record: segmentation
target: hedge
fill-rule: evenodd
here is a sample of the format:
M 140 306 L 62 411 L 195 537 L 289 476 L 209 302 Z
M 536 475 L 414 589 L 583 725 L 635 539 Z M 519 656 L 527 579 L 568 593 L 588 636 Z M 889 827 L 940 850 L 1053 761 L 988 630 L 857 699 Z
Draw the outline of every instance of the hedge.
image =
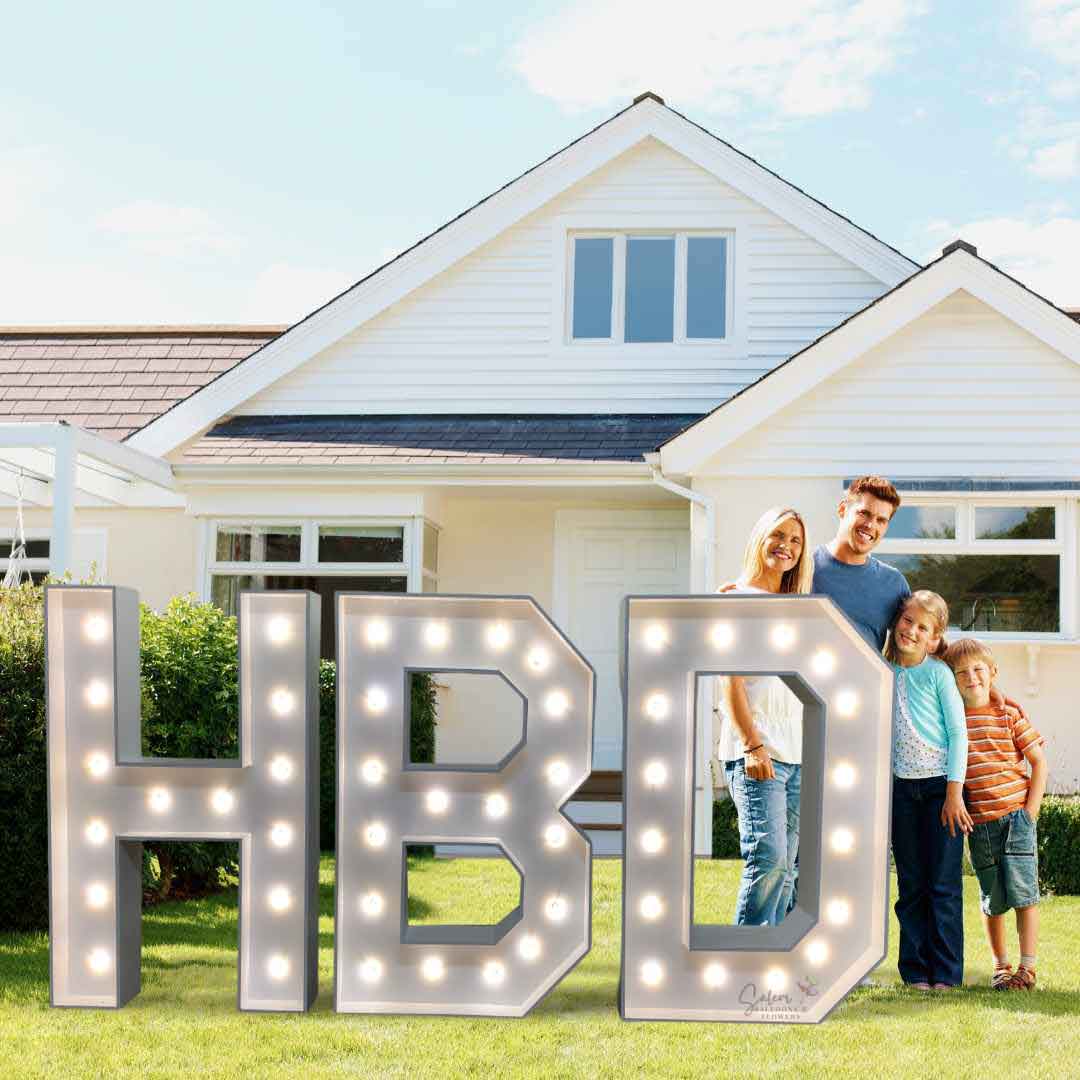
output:
M 6 872 L 0 879 L 0 929 L 45 929 L 48 917 L 43 589 L 27 583 L 16 589 L 0 591 L 0 835 L 7 837 Z M 142 753 L 153 756 L 201 758 L 236 757 L 238 746 L 237 636 L 235 618 L 189 596 L 174 598 L 162 613 L 141 607 Z M 220 886 L 238 871 L 236 843 L 182 843 L 148 842 L 145 846 L 144 882 L 151 896 L 200 894 Z M 320 844 L 323 850 L 333 850 L 335 834 L 335 667 L 332 661 L 320 662 Z M 435 695 L 433 680 L 421 674 L 413 679 L 411 744 L 413 761 L 434 761 Z

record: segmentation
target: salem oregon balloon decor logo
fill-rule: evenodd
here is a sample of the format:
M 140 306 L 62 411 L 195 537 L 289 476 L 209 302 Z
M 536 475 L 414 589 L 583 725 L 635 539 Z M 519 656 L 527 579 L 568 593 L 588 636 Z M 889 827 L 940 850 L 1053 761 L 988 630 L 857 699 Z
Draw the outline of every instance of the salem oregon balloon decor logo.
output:
M 623 935 L 619 1008 L 623 1018 L 819 1022 L 882 957 L 885 945 L 891 672 L 829 601 L 819 596 L 626 597 L 623 610 L 624 800 Z M 574 968 L 591 947 L 591 846 L 564 809 L 590 772 L 596 678 L 589 663 L 530 597 L 338 593 L 336 600 L 338 680 L 335 1008 L 343 1012 L 523 1016 Z M 141 844 L 148 839 L 236 840 L 240 846 L 238 1008 L 256 1011 L 307 1011 L 317 996 L 318 738 L 319 597 L 303 591 L 241 593 L 239 608 L 240 738 L 236 760 L 167 760 L 141 756 L 137 595 L 121 587 L 48 586 L 46 600 L 50 853 L 50 987 L 53 1006 L 120 1008 L 140 990 Z M 694 770 L 709 675 L 778 674 L 803 703 L 805 745 L 798 903 L 777 927 L 701 926 L 692 921 Z M 494 766 L 416 765 L 409 758 L 408 679 L 416 670 L 500 675 L 523 700 L 523 738 Z M 497 845 L 523 879 L 518 906 L 494 926 L 413 926 L 407 919 L 406 847 L 412 843 Z

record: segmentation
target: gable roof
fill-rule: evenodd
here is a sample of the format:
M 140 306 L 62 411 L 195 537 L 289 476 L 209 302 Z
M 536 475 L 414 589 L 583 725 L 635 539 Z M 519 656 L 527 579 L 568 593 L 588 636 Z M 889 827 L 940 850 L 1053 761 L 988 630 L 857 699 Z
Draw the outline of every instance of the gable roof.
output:
M 918 268 L 913 261 L 700 126 L 665 105 L 659 97 L 645 93 L 629 106 L 493 193 L 364 278 L 265 345 L 238 370 L 224 372 L 186 400 L 173 406 L 130 437 L 132 444 L 152 454 L 167 453 L 362 324 L 596 170 L 644 140 L 654 138 L 805 232 L 891 287 Z
M 945 247 L 941 256 L 674 436 L 658 447 L 664 473 L 689 475 L 698 469 L 706 460 L 765 421 L 953 293 L 965 290 L 1080 366 L 1080 321 L 977 254 L 977 249 L 959 240 Z

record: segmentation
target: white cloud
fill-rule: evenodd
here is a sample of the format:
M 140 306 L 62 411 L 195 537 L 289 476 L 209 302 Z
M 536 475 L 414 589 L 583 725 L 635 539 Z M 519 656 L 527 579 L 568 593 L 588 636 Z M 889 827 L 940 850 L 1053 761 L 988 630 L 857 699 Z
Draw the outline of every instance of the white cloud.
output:
M 923 7 L 914 0 L 776 0 L 772 3 L 717 4 L 714 0 L 671 0 L 659 5 L 653 0 L 584 0 L 528 27 L 511 52 L 511 63 L 532 89 L 572 111 L 624 103 L 650 87 L 676 107 L 731 112 L 750 104 L 791 116 L 818 115 L 867 105 L 873 79 L 890 68 L 903 31 Z
M 1080 218 L 1059 216 L 1042 220 L 1000 217 L 963 223 L 937 222 L 928 227 L 926 260 L 937 258 L 943 244 L 959 237 L 975 245 L 982 257 L 995 264 L 1027 286 L 1060 306 L 1080 308 Z
M 292 323 L 307 315 L 356 282 L 362 275 L 322 267 L 300 266 L 286 262 L 277 262 L 268 266 L 258 274 L 234 317 L 244 321 L 274 323 Z
M 1062 64 L 1071 65 L 1080 64 L 1080 2 L 1076 0 L 1029 0 L 1028 6 L 1030 33 L 1033 42 Z
M 1031 172 L 1042 179 L 1058 180 L 1069 179 L 1080 174 L 1080 138 L 1072 138 L 1048 145 L 1035 151 L 1029 166 Z
M 177 205 L 150 200 L 137 200 L 103 213 L 95 223 L 100 230 L 122 237 L 139 250 L 148 254 L 172 257 L 219 255 L 232 252 L 242 246 L 239 238 L 231 234 L 204 209 Z

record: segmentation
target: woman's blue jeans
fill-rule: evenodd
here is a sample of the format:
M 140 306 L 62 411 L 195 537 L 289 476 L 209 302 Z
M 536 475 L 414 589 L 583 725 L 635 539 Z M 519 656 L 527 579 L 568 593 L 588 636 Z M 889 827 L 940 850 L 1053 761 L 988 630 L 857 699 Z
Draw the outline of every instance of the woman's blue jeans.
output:
M 724 762 L 727 784 L 738 815 L 741 852 L 744 863 L 736 906 L 735 923 L 747 925 L 777 925 L 794 906 L 796 898 L 800 811 L 801 765 L 774 761 L 775 779 L 755 780 L 747 777 L 743 760 Z

